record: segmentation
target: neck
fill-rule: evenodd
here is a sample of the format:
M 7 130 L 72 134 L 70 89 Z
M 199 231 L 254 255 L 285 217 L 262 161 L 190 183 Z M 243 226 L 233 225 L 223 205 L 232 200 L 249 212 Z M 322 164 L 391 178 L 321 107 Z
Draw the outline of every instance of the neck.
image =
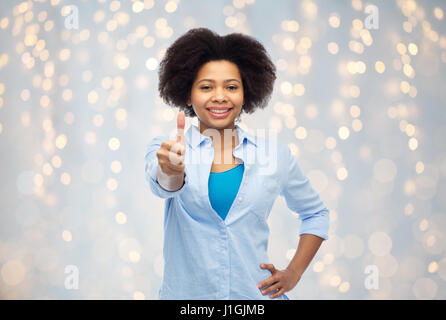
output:
M 216 128 L 209 128 L 204 125 L 199 121 L 199 130 L 202 134 L 210 137 L 211 138 L 214 149 L 223 151 L 226 150 L 233 150 L 238 143 L 238 133 L 233 122 L 229 127 L 220 129 Z

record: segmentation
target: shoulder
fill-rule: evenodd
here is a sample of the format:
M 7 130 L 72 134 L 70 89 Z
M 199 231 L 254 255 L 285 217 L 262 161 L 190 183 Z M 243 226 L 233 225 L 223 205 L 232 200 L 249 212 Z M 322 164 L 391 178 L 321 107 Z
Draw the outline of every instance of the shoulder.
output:
M 294 158 L 294 157 L 288 144 L 284 143 L 279 143 L 278 151 L 281 156 L 282 156 L 284 160 L 289 161 L 290 161 L 291 157 Z
M 286 143 L 279 141 L 277 136 L 271 135 L 273 136 L 254 136 L 255 142 L 258 149 L 265 154 L 272 156 L 276 156 L 280 159 L 289 158 L 291 151 Z
M 274 175 L 282 180 L 287 173 L 287 169 L 289 166 L 292 159 L 290 158 L 291 154 L 290 150 L 287 144 L 279 141 L 277 135 L 256 135 L 255 139 L 256 143 L 255 151 L 252 155 L 248 153 L 247 157 L 255 157 L 259 170 L 262 174 L 269 175 Z

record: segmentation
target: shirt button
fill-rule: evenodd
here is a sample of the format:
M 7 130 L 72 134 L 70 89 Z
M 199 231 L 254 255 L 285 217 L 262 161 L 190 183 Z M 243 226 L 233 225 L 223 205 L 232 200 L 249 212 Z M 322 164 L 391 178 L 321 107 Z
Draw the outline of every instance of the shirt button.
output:
M 238 199 L 240 202 L 244 199 L 240 196 L 239 195 Z

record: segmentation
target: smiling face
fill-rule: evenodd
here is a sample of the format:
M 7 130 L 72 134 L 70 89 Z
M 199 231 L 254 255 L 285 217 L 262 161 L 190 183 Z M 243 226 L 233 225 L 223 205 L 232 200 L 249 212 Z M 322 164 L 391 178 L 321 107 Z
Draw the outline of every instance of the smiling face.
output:
M 243 85 L 239 70 L 236 64 L 225 60 L 211 61 L 201 66 L 198 72 L 191 89 L 191 96 L 186 104 L 191 105 L 200 123 L 200 133 L 209 128 L 220 130 L 229 129 L 234 129 L 234 124 L 235 120 L 241 111 L 244 100 Z

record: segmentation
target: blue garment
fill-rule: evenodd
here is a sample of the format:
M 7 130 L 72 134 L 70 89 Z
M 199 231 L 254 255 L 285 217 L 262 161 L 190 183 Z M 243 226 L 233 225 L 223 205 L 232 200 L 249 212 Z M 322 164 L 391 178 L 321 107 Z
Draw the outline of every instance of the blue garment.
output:
M 301 220 L 300 234 L 313 234 L 326 240 L 328 236 L 329 222 L 329 211 L 298 165 L 296 158 L 285 144 L 265 138 L 253 135 L 236 125 L 239 144 L 234 148 L 233 155 L 238 163 L 244 163 L 244 172 L 237 196 L 224 221 L 210 205 L 208 185 L 214 154 L 211 138 L 200 133 L 198 126 L 191 125 L 185 133 L 186 144 L 185 159 L 185 182 L 178 191 L 166 191 L 157 181 L 158 160 L 156 154 L 162 142 L 171 138 L 170 136 L 157 136 L 148 144 L 145 156 L 145 169 L 146 179 L 153 193 L 158 197 L 165 199 L 164 220 L 164 268 L 163 279 L 159 294 L 159 299 L 270 299 L 268 295 L 263 296 L 256 285 L 271 276 L 270 271 L 260 268 L 260 263 L 270 263 L 267 253 L 269 230 L 267 219 L 276 198 L 280 195 L 285 198 L 287 207 L 293 212 L 298 213 Z M 287 299 L 285 294 L 276 299 Z
M 242 163 L 231 169 L 223 172 L 210 172 L 210 175 L 208 184 L 210 203 L 214 209 L 223 220 L 225 219 L 230 208 L 234 200 L 237 195 L 239 188 L 243 176 L 244 168 L 244 164 Z

